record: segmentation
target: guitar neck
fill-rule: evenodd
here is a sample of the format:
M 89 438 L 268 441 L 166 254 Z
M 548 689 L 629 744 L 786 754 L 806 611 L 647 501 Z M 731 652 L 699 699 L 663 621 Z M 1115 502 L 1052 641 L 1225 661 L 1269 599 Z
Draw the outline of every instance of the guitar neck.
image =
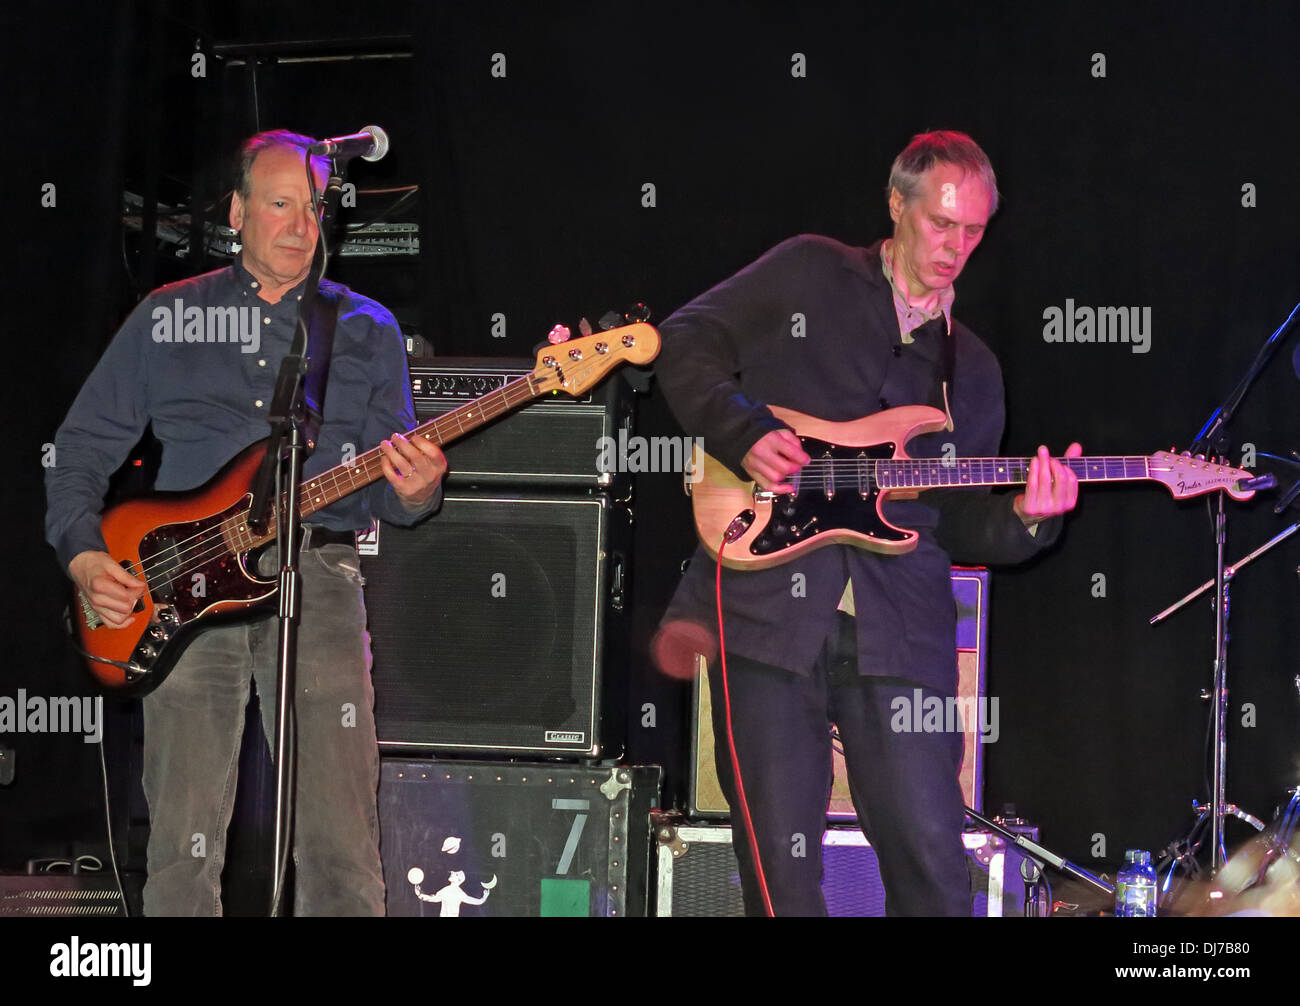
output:
M 934 458 L 877 460 L 865 463 L 874 465 L 873 476 L 882 489 L 917 489 L 1027 484 L 1030 464 L 1034 458 Z M 1097 456 L 1054 459 L 1072 471 L 1081 482 L 1108 482 L 1152 479 L 1151 458 L 1147 456 Z
M 491 392 L 413 428 L 407 435 L 409 439 L 419 436 L 440 447 L 478 428 L 536 397 L 540 394 L 530 373 Z M 350 462 L 341 464 L 304 481 L 300 495 L 300 515 L 304 518 L 383 477 L 381 447 L 376 447 L 357 456 Z

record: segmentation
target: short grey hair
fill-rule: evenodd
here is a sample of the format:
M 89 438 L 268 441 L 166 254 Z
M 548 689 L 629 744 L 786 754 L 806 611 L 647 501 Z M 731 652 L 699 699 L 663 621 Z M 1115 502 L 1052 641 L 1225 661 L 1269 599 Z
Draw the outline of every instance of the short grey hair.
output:
M 251 171 L 256 158 L 264 151 L 275 148 L 286 148 L 299 150 L 305 155 L 309 147 L 317 142 L 314 138 L 282 129 L 259 132 L 245 140 L 240 146 L 236 172 L 237 176 L 235 189 L 243 200 L 247 200 L 251 194 Z M 312 159 L 328 169 L 328 158 L 316 155 Z
M 888 199 L 894 189 L 898 190 L 906 202 L 912 201 L 919 193 L 921 177 L 938 163 L 952 164 L 967 172 L 975 172 L 991 193 L 990 215 L 996 211 L 1000 198 L 992 165 L 984 151 L 967 135 L 961 132 L 940 130 L 915 135 L 894 161 L 891 170 L 886 194 Z

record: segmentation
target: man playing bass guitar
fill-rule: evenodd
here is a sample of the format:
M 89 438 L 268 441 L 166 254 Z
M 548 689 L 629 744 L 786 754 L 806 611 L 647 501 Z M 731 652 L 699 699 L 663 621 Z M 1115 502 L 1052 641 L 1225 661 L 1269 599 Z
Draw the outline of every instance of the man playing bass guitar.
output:
M 242 249 L 231 266 L 153 291 L 132 312 L 87 380 L 56 435 L 57 465 L 47 471 L 47 538 L 100 621 L 115 629 L 129 622 L 146 586 L 107 553 L 99 519 L 109 479 L 150 424 L 163 449 L 157 490 L 189 490 L 203 484 L 240 450 L 268 434 L 267 412 L 281 359 L 288 350 L 319 233 L 304 164 L 311 138 L 279 130 L 253 136 L 242 147 L 229 221 L 241 236 Z M 383 915 L 384 901 L 376 803 L 378 766 L 366 618 L 353 531 L 369 527 L 372 516 L 408 526 L 437 508 L 445 461 L 439 448 L 422 437 L 404 437 L 414 420 L 401 333 L 386 308 L 343 287 L 322 280 L 339 304 L 328 384 L 328 404 L 315 448 L 303 467 L 305 479 L 380 444 L 384 479 L 321 510 L 307 524 L 300 564 L 302 600 L 297 669 L 298 792 L 295 831 L 296 915 Z M 196 636 L 164 681 L 144 699 L 145 748 L 144 785 L 150 816 L 145 912 L 151 915 L 220 915 L 225 836 L 233 808 L 239 749 L 251 682 L 257 686 L 267 738 L 273 737 L 277 622 L 271 616 L 209 628 Z M 172 589 L 206 590 L 198 575 Z M 323 186 L 325 163 L 314 159 L 312 169 Z

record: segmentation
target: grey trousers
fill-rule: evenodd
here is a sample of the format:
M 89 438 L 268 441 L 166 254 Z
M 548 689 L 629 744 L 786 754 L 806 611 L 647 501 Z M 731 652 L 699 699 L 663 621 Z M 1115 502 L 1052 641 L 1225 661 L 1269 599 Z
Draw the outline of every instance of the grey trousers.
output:
M 294 915 L 373 916 L 384 915 L 384 885 L 378 847 L 377 793 L 379 762 L 373 714 L 370 646 L 356 550 L 341 543 L 301 552 L 302 616 L 299 629 L 296 692 L 298 755 L 293 857 L 295 866 Z M 144 698 L 144 789 L 150 812 L 148 876 L 144 891 L 145 915 L 221 915 L 221 880 L 227 831 L 233 810 L 246 706 L 254 679 L 261 701 L 263 728 L 273 750 L 278 621 L 272 616 L 249 622 L 212 626 L 195 637 L 164 683 Z

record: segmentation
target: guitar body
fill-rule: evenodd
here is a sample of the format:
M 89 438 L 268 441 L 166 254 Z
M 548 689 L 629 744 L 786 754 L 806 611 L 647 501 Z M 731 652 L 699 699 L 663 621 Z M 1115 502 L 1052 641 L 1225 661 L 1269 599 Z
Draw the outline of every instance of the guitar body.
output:
M 723 564 L 732 569 L 761 569 L 785 563 L 812 550 L 838 543 L 884 554 L 901 554 L 916 548 L 918 533 L 892 525 L 883 516 L 882 505 L 887 498 L 912 499 L 925 489 L 1023 485 L 1028 481 L 1034 458 L 909 458 L 903 448 L 912 437 L 945 429 L 947 417 L 940 410 L 923 406 L 893 408 L 851 422 L 830 422 L 772 406 L 773 414 L 793 429 L 810 461 L 787 480 L 795 492 L 779 495 L 759 490 L 754 482 L 740 480 L 721 464 L 697 448 L 685 491 L 692 497 L 697 532 L 707 551 L 716 558 L 723 536 L 734 530 L 736 537 L 724 553 Z M 1235 500 L 1250 500 L 1263 479 L 1201 455 L 1158 451 L 1148 456 L 1071 456 L 1054 460 L 1081 482 L 1149 481 L 1163 483 L 1177 500 L 1221 490 Z
M 109 554 L 137 577 L 143 569 L 146 590 L 127 626 L 115 630 L 102 622 L 78 590 L 71 611 L 76 638 L 94 676 L 105 686 L 133 694 L 145 694 L 162 682 L 195 632 L 220 616 L 244 613 L 276 596 L 277 581 L 259 579 L 248 567 L 250 553 L 231 532 L 242 525 L 239 514 L 246 511 L 251 498 L 251 484 L 266 445 L 264 441 L 245 449 L 201 489 L 185 493 L 158 494 L 126 502 L 106 510 L 101 527 Z
M 884 554 L 902 554 L 916 548 L 918 533 L 897 527 L 884 518 L 880 508 L 886 498 L 913 498 L 917 490 L 881 489 L 875 479 L 836 479 L 833 486 L 804 477 L 796 486 L 796 494 L 774 497 L 756 490 L 754 481 L 741 481 L 711 456 L 696 450 L 694 482 L 688 484 L 697 532 L 708 553 L 715 557 L 724 533 L 737 515 L 749 510 L 755 515 L 746 532 L 724 550 L 723 565 L 735 569 L 763 569 L 785 563 L 811 551 L 836 544 L 850 545 Z M 796 432 L 810 458 L 850 463 L 862 460 L 906 459 L 905 444 L 915 436 L 944 429 L 947 420 L 943 411 L 925 406 L 908 406 L 891 409 L 849 422 L 830 422 L 787 409 L 772 406 L 772 413 Z

